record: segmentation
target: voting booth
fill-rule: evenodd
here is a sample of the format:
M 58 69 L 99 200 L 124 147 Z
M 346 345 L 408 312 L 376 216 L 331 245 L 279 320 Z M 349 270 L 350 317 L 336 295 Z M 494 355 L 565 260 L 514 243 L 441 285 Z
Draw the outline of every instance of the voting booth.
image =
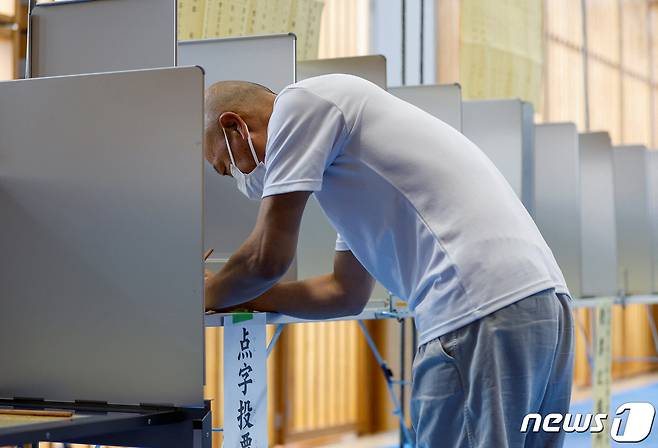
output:
M 447 84 L 445 85 L 424 85 L 392 87 L 388 89 L 390 93 L 407 102 L 414 105 L 448 124 L 460 132 L 462 131 L 462 105 L 461 86 L 458 84 Z
M 652 228 L 652 255 L 653 277 L 652 293 L 658 293 L 658 150 L 649 150 L 647 156 L 648 160 L 649 184 L 649 192 L 651 216 Z
M 463 103 L 463 134 L 476 144 L 492 161 L 510 184 L 529 212 L 533 215 L 534 187 L 534 135 L 533 108 L 531 104 L 517 99 L 502 99 L 498 100 L 470 100 Z
M 170 446 L 193 447 L 193 425 L 180 409 L 204 409 L 202 184 L 203 74 L 196 66 L 12 81 L 0 83 L 0 202 L 3 230 L 0 234 L 0 249 L 7 262 L 0 271 L 0 340 L 12 342 L 0 344 L 0 357 L 3 361 L 0 385 L 0 406 L 70 409 L 74 416 L 64 420 L 12 428 L 0 427 L 0 444 L 37 441 L 82 441 L 133 446 L 166 446 L 162 440 L 170 437 Z M 165 424 L 183 424 L 170 433 Z M 35 439 L 25 441 L 26 432 Z
M 214 39 L 180 42 L 178 45 L 179 65 L 198 65 L 204 69 L 206 87 L 223 80 L 240 80 L 253 82 L 264 85 L 276 93 L 295 81 L 295 53 L 296 37 L 292 33 L 261 36 Z M 249 200 L 240 193 L 231 177 L 218 175 L 210 164 L 204 161 L 205 183 L 204 211 L 205 246 L 215 248 L 215 254 L 208 260 L 209 269 L 218 270 L 225 261 L 247 238 L 255 224 L 260 202 Z
M 573 297 L 578 298 L 582 296 L 581 283 L 582 269 L 581 224 L 580 161 L 577 129 L 574 123 L 549 123 L 535 125 L 535 171 L 534 185 L 535 199 L 534 220 L 553 253 L 565 278 L 568 287 Z
M 386 89 L 387 84 L 386 77 L 386 58 L 382 55 L 368 55 L 366 56 L 346 57 L 299 61 L 297 64 L 297 80 L 301 80 L 317 76 L 338 73 L 348 74 L 360 77 L 372 82 L 382 88 Z
M 51 76 L 176 66 L 176 4 L 175 0 L 68 0 L 49 3 L 37 3 L 29 15 L 27 77 Z
M 210 315 L 206 321 L 207 326 L 220 325 L 224 327 L 223 361 L 224 381 L 222 392 L 224 403 L 224 446 L 240 446 L 240 439 L 246 434 L 255 447 L 268 447 L 267 434 L 267 371 L 265 347 L 265 313 L 233 319 L 229 317 L 218 322 Z M 296 37 L 291 33 L 260 36 L 187 41 L 178 43 L 179 64 L 201 66 L 205 72 L 205 87 L 224 80 L 240 80 L 258 83 L 277 93 L 295 81 L 295 55 Z M 249 200 L 237 189 L 234 178 L 219 175 L 208 162 L 204 160 L 204 239 L 206 247 L 215 248 L 215 255 L 208 259 L 206 266 L 213 271 L 219 270 L 233 252 L 247 239 L 255 224 L 260 202 Z M 244 412 L 244 402 L 249 403 L 252 426 L 245 433 L 243 424 L 237 420 Z M 283 280 L 294 280 L 297 274 L 295 262 Z M 241 377 L 241 373 L 248 376 L 249 384 Z M 249 351 L 241 351 L 240 347 L 247 347 Z M 242 382 L 243 387 L 235 387 Z
M 178 65 L 201 65 L 206 73 L 206 87 L 221 80 L 244 80 L 264 85 L 276 93 L 295 81 L 296 39 L 295 34 L 273 34 L 269 35 L 181 41 L 178 44 Z
M 649 171 L 649 160 L 646 148 L 638 145 L 614 146 L 613 155 L 616 229 L 618 258 L 619 286 L 624 293 L 630 295 L 648 294 L 652 292 L 653 284 L 652 224 L 649 191 L 650 184 Z
M 614 179 L 612 146 L 608 132 L 580 133 L 579 143 L 581 187 L 580 191 L 581 201 L 582 279 L 581 285 L 582 297 L 613 296 L 618 293 L 618 271 Z

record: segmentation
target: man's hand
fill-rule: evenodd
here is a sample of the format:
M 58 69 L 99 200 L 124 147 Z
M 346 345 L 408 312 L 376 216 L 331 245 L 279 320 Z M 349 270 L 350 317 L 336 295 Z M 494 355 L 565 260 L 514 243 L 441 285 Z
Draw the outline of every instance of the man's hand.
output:
M 206 308 L 206 312 L 222 312 L 226 313 L 233 312 L 241 310 L 245 310 L 256 311 L 249 307 L 249 303 L 245 303 L 243 304 L 234 306 L 220 309 L 215 309 L 211 310 Z M 207 285 L 209 281 L 216 273 L 213 272 L 205 268 L 204 273 L 204 284 Z

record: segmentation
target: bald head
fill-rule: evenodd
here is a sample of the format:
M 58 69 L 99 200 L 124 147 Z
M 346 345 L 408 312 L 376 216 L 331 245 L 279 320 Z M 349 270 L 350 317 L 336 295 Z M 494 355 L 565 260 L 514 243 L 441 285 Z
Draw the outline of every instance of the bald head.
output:
M 220 116 L 225 112 L 232 112 L 242 117 L 244 121 L 260 118 L 264 110 L 268 107 L 271 112 L 271 104 L 275 95 L 271 90 L 259 84 L 243 81 L 220 81 L 207 88 L 205 94 L 205 116 L 206 130 L 210 126 L 215 125 Z
M 276 95 L 269 89 L 259 84 L 243 81 L 220 81 L 207 88 L 205 94 L 205 154 L 206 158 L 220 174 L 228 174 L 230 162 L 223 134 L 226 131 L 226 136 L 230 143 L 233 155 L 241 171 L 248 172 L 253 160 L 247 144 L 248 137 L 252 139 L 257 154 L 260 160 L 264 160 L 265 148 L 267 136 L 267 127 Z

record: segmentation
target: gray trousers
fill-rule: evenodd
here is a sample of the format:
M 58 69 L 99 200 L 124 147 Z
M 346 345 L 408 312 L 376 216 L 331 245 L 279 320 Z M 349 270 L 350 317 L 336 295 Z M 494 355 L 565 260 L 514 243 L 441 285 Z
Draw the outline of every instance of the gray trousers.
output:
M 421 346 L 414 360 L 411 405 L 411 418 L 416 434 L 416 447 L 421 448 L 460 447 L 479 448 L 562 447 L 564 433 L 521 433 L 520 429 L 524 416 L 529 413 L 568 413 L 571 393 L 573 356 L 573 321 L 570 308 L 571 297 L 557 293 L 551 289 L 528 297 L 461 328 L 441 336 Z

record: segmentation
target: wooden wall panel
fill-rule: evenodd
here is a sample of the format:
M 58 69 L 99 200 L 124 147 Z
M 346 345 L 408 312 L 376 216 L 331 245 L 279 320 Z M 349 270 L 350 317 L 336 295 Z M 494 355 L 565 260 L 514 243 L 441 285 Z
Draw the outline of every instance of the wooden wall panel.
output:
M 551 41 L 547 47 L 549 64 L 546 70 L 545 90 L 546 112 L 545 121 L 570 121 L 575 122 L 579 130 L 584 130 L 584 100 L 582 70 L 582 58 L 580 52 L 559 42 Z
M 624 355 L 630 357 L 642 357 L 655 356 L 655 350 L 651 334 L 649 330 L 649 322 L 645 305 L 631 305 L 626 307 L 624 312 L 623 331 Z M 629 376 L 655 369 L 655 365 L 645 362 L 628 362 L 623 364 L 622 372 L 624 376 Z
M 579 2 L 575 2 L 572 0 L 544 0 L 546 2 L 546 30 L 549 35 L 557 39 L 565 42 L 571 45 L 580 47 L 582 44 L 582 16 Z
M 656 356 L 644 306 L 635 305 L 626 307 L 618 306 L 613 306 L 612 327 L 612 357 L 637 357 Z M 593 310 L 582 308 L 576 311 L 574 316 L 577 320 L 574 365 L 574 385 L 578 387 L 586 387 L 591 385 L 591 371 L 587 357 L 586 343 L 590 343 L 590 350 L 592 349 L 591 342 L 592 335 L 591 330 Z M 656 369 L 654 364 L 643 362 L 630 362 L 613 361 L 612 368 L 613 380 Z
M 623 143 L 651 145 L 651 115 L 650 110 L 651 102 L 650 98 L 651 90 L 648 83 L 630 76 L 624 76 L 622 81 L 623 91 L 623 124 L 622 133 Z M 657 126 L 654 122 L 652 126 Z
M 652 129 L 651 128 L 652 139 L 651 146 L 658 149 L 658 1 L 650 1 L 650 8 L 647 19 L 650 47 L 650 75 L 653 86 L 651 102 L 652 104 L 652 113 L 651 117 Z
M 289 325 L 286 330 L 288 337 L 285 342 L 286 360 L 285 378 L 283 382 L 282 398 L 284 402 L 282 441 L 289 442 L 344 431 L 356 431 L 363 423 L 358 415 L 363 393 L 360 381 L 365 362 L 361 347 L 364 343 L 356 321 L 346 322 L 327 322 L 299 325 Z
M 461 21 L 460 16 L 460 0 L 443 0 L 437 2 L 436 13 L 437 13 L 438 41 L 436 48 L 436 59 L 438 66 L 438 81 L 441 83 L 457 83 L 460 79 L 460 25 Z
M 402 344 L 400 323 L 396 320 L 389 319 L 377 323 L 380 330 L 377 334 L 377 341 L 383 358 L 393 373 L 395 380 L 402 379 L 401 374 L 404 368 L 404 375 L 406 382 L 411 380 L 413 360 L 415 355 L 415 350 L 412 344 L 413 327 L 414 323 L 412 319 L 405 319 L 405 358 L 402 364 L 400 357 L 400 348 Z M 399 428 L 399 418 L 393 414 L 393 408 L 382 370 L 374 363 L 375 370 L 374 374 L 376 385 L 375 392 L 379 397 L 376 405 L 372 405 L 374 424 L 379 432 Z M 404 405 L 408 425 L 411 424 L 409 412 L 410 406 L 410 387 L 406 387 Z M 395 391 L 399 395 L 399 388 L 396 384 Z M 371 354 L 367 356 L 373 359 Z
M 0 27 L 0 81 L 14 79 L 16 74 L 19 48 L 19 32 L 14 29 Z
M 642 76 L 648 76 L 649 38 L 647 20 L 648 12 L 648 4 L 646 0 L 621 0 L 622 4 L 622 64 L 627 69 Z
M 652 54 L 651 58 L 653 62 L 653 78 L 654 82 L 658 83 L 658 1 L 652 1 L 647 18 L 647 23 Z
M 621 115 L 621 92 L 620 88 L 621 78 L 620 71 L 596 59 L 591 58 L 589 62 L 589 68 L 588 72 L 589 78 L 590 100 L 590 129 L 593 131 L 609 131 L 613 144 L 621 144 L 621 128 L 622 124 Z
M 369 0 L 326 0 L 320 28 L 320 36 L 318 58 L 347 57 L 352 56 L 365 55 L 369 53 Z
M 588 49 L 591 54 L 594 54 L 614 63 L 619 63 L 619 43 L 620 33 L 618 0 L 587 0 Z
M 0 22 L 14 23 L 19 12 L 20 7 L 19 4 L 19 0 L 0 0 Z
M 588 329 L 590 325 L 589 313 L 587 309 L 579 309 L 574 312 L 575 328 L 574 377 L 574 385 L 581 387 L 589 385 L 590 381 L 591 372 L 588 361 L 587 354 L 587 345 L 590 341 L 591 335 Z
M 653 90 L 653 112 L 652 117 L 653 133 L 653 137 L 652 148 L 658 149 L 658 83 L 657 81 L 656 86 Z

